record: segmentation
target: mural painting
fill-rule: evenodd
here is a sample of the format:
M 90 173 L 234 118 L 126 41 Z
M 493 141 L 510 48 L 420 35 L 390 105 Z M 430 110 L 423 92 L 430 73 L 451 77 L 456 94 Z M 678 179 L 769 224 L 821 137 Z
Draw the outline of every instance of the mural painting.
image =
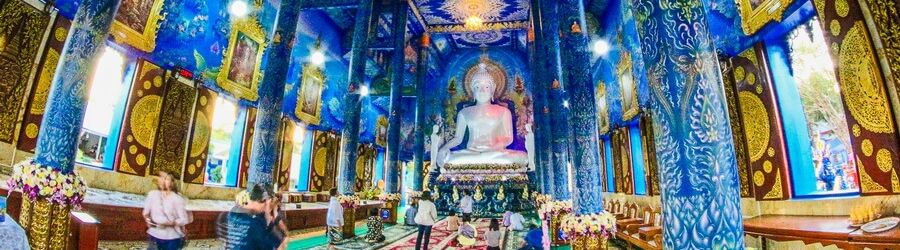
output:
M 266 46 L 265 41 L 265 33 L 261 27 L 254 18 L 247 18 L 234 21 L 231 35 L 229 41 L 229 46 L 223 63 L 222 70 L 217 77 L 217 84 L 225 90 L 240 98 L 251 101 L 255 101 L 258 97 L 257 86 L 262 77 L 262 73 L 260 68 L 264 50 Z
M 116 42 L 127 44 L 141 51 L 150 52 L 154 50 L 156 46 L 157 31 L 160 25 L 159 21 L 164 18 L 160 14 L 165 0 L 142 1 L 144 0 L 123 0 L 120 4 L 114 20 L 115 21 L 110 32 Z

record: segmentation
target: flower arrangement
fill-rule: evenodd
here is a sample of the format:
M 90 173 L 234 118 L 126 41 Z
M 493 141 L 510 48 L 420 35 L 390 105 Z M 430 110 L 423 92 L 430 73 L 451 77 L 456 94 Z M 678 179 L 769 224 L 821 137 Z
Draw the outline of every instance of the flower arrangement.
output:
M 250 196 L 248 192 L 245 190 L 243 190 L 241 191 L 235 195 L 235 202 L 237 206 L 244 206 L 248 205 L 250 200 Z
M 347 208 L 358 208 L 360 205 L 360 200 L 358 196 L 354 195 L 342 195 L 338 197 L 340 203 L 342 207 Z
M 63 173 L 58 170 L 38 164 L 31 158 L 13 166 L 13 172 L 7 184 L 10 190 L 21 189 L 23 194 L 32 200 L 43 198 L 54 204 L 67 205 L 78 207 L 82 203 L 87 192 L 87 186 L 82 177 L 73 172 L 67 173 Z
M 523 175 L 509 176 L 511 177 L 494 175 L 484 176 L 480 176 L 464 175 L 454 176 L 450 177 L 441 175 L 437 179 L 438 182 L 448 182 L 454 184 L 472 184 L 493 183 L 516 184 L 528 184 L 529 182 L 528 177 Z
M 418 199 L 421 197 L 421 193 L 423 193 L 419 191 L 415 191 L 407 190 L 406 192 L 408 196 L 409 199 L 417 200 Z
M 594 237 L 599 235 L 604 237 L 608 237 L 616 233 L 615 224 L 616 220 L 615 216 L 607 212 L 603 212 L 593 214 L 579 215 L 571 214 L 567 215 L 562 219 L 561 228 L 567 238 L 572 239 L 582 236 Z
M 533 196 L 533 199 L 537 206 L 539 206 L 547 203 L 552 201 L 552 199 L 550 195 L 546 195 L 538 193 L 539 192 L 534 192 L 532 196 Z
M 573 205 L 571 200 L 567 200 L 563 201 L 550 201 L 545 203 L 546 207 L 546 213 L 545 218 L 551 218 L 564 213 L 570 214 L 573 210 Z
M 402 196 L 398 193 L 382 193 L 377 196 L 377 200 L 384 202 L 396 202 L 400 201 L 401 197 Z

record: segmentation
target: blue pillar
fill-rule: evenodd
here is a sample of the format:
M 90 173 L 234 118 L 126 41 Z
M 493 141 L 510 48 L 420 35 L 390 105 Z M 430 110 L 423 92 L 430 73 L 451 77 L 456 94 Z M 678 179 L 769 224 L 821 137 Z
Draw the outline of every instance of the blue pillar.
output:
M 402 1 L 396 4 L 393 15 L 394 17 L 394 24 L 392 32 L 394 35 L 394 54 L 391 63 L 391 79 L 389 121 L 387 148 L 387 169 L 385 179 L 385 191 L 389 193 L 399 193 L 402 176 L 401 165 L 399 158 L 401 149 L 400 144 L 401 118 L 402 114 L 400 108 L 402 97 L 402 86 L 404 81 L 405 65 L 405 56 L 404 52 L 405 46 L 406 23 L 408 18 L 408 11 L 409 7 L 407 1 Z
M 428 66 L 428 49 L 430 42 L 429 35 L 426 33 L 422 35 L 416 70 L 417 75 L 416 86 L 416 110 L 415 129 L 414 156 L 414 173 L 413 191 L 423 191 L 424 167 L 424 161 L 425 144 L 424 146 L 425 136 L 424 128 L 426 125 L 426 118 L 425 114 L 426 102 L 425 98 L 426 92 L 426 85 Z
M 35 160 L 36 164 L 58 170 L 65 174 L 71 173 L 74 168 L 74 162 L 76 155 L 76 148 L 84 117 L 88 94 L 89 82 L 92 73 L 109 32 L 111 25 L 119 4 L 119 0 L 110 1 L 84 1 L 79 6 L 64 46 L 51 86 L 45 113 L 49 115 L 41 124 L 37 143 Z
M 354 27 L 350 62 L 349 69 L 349 84 L 344 103 L 344 125 L 342 131 L 342 148 L 339 168 L 338 188 L 340 193 L 355 193 L 356 169 L 356 163 L 358 156 L 358 148 L 360 119 L 361 97 L 359 92 L 360 86 L 364 83 L 367 54 L 369 40 L 371 36 L 371 28 L 372 20 L 377 15 L 372 15 L 373 9 L 373 0 L 360 0 L 358 5 Z
M 571 199 L 568 177 L 568 158 L 569 152 L 568 145 L 569 131 L 568 110 L 563 104 L 567 99 L 563 84 L 561 58 L 559 46 L 560 42 L 558 11 L 558 3 L 554 0 L 543 0 L 541 4 L 542 30 L 544 42 L 543 49 L 546 54 L 546 74 L 543 80 L 547 93 L 547 103 L 549 107 L 549 113 L 547 117 L 551 122 L 552 130 L 550 142 L 552 149 L 552 177 L 554 185 L 552 195 L 553 200 L 566 200 Z
M 574 196 L 573 205 L 575 214 L 587 214 L 603 212 L 603 206 L 601 200 L 601 178 L 599 154 L 599 141 L 596 105 L 596 99 L 590 71 L 591 63 L 588 49 L 588 38 L 581 28 L 586 29 L 585 23 L 584 6 L 582 0 L 565 0 L 560 2 L 560 13 L 566 13 L 565 21 L 573 24 L 563 29 L 566 34 L 562 48 L 566 62 L 566 68 L 568 72 L 566 81 L 571 97 L 570 107 L 572 131 L 573 136 L 570 141 L 571 156 L 574 173 Z
M 282 0 L 276 25 L 275 37 L 268 51 L 265 75 L 259 87 L 259 94 L 258 109 L 253 136 L 250 166 L 248 172 L 248 188 L 257 183 L 273 183 L 273 171 L 279 163 L 277 158 L 282 138 L 279 134 L 282 120 L 282 107 L 284 92 L 284 85 L 288 74 L 287 70 L 291 60 L 291 42 L 295 36 L 300 7 L 300 0 Z
M 536 186 L 536 190 L 543 192 L 546 183 L 543 173 L 542 162 L 543 150 L 541 142 L 543 135 L 541 131 L 543 130 L 540 121 L 543 118 L 541 113 L 539 107 L 543 106 L 543 102 L 538 98 L 539 94 L 535 90 L 544 88 L 537 88 L 537 84 L 541 82 L 535 80 L 537 74 L 533 73 L 540 70 L 537 60 L 533 29 L 529 30 L 527 47 L 529 59 L 529 66 L 532 73 L 531 79 L 528 86 L 532 93 L 533 100 L 532 104 L 533 108 L 533 116 L 532 129 L 534 144 L 533 152 L 528 152 L 534 154 L 533 170 L 534 172 Z
M 734 148 L 717 59 L 703 4 L 699 1 L 659 0 L 635 0 L 635 13 L 651 94 L 650 104 L 655 134 L 663 211 L 664 229 L 664 249 L 744 249 L 744 234 L 742 226 L 742 214 Z
M 551 176 L 551 171 L 552 151 L 549 146 L 550 128 L 550 123 L 544 110 L 548 108 L 547 103 L 546 86 L 543 85 L 544 81 L 544 75 L 537 72 L 543 72 L 545 68 L 545 54 L 542 50 L 543 40 L 541 17 L 538 7 L 531 8 L 532 28 L 531 33 L 533 40 L 530 45 L 532 71 L 532 84 L 530 87 L 534 99 L 533 106 L 535 143 L 536 155 L 536 175 L 539 176 L 539 189 L 542 194 L 551 194 L 554 186 Z M 540 6 L 540 0 L 530 0 L 531 6 Z

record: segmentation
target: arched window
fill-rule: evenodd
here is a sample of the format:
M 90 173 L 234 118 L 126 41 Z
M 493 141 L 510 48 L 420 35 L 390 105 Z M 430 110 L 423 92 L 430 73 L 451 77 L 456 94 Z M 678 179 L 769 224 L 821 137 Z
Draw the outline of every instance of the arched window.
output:
M 112 169 L 122 118 L 129 88 L 129 84 L 125 84 L 124 77 L 126 66 L 126 59 L 123 54 L 110 47 L 105 47 L 95 67 L 91 81 L 88 100 L 77 149 L 76 162 L 95 167 L 106 169 Z

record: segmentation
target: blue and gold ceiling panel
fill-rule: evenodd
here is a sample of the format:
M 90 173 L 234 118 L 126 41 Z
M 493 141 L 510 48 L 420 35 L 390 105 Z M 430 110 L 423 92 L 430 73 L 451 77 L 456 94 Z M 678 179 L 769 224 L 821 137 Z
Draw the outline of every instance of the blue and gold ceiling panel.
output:
M 424 20 L 429 25 L 464 24 L 467 17 L 474 16 L 478 16 L 485 22 L 503 22 L 528 20 L 530 7 L 529 0 L 414 0 L 419 12 Z
M 491 31 L 456 33 L 450 35 L 455 44 L 460 48 L 476 48 L 484 46 L 493 47 L 508 46 L 512 44 L 515 40 L 512 35 L 512 31 L 505 31 L 491 30 Z

